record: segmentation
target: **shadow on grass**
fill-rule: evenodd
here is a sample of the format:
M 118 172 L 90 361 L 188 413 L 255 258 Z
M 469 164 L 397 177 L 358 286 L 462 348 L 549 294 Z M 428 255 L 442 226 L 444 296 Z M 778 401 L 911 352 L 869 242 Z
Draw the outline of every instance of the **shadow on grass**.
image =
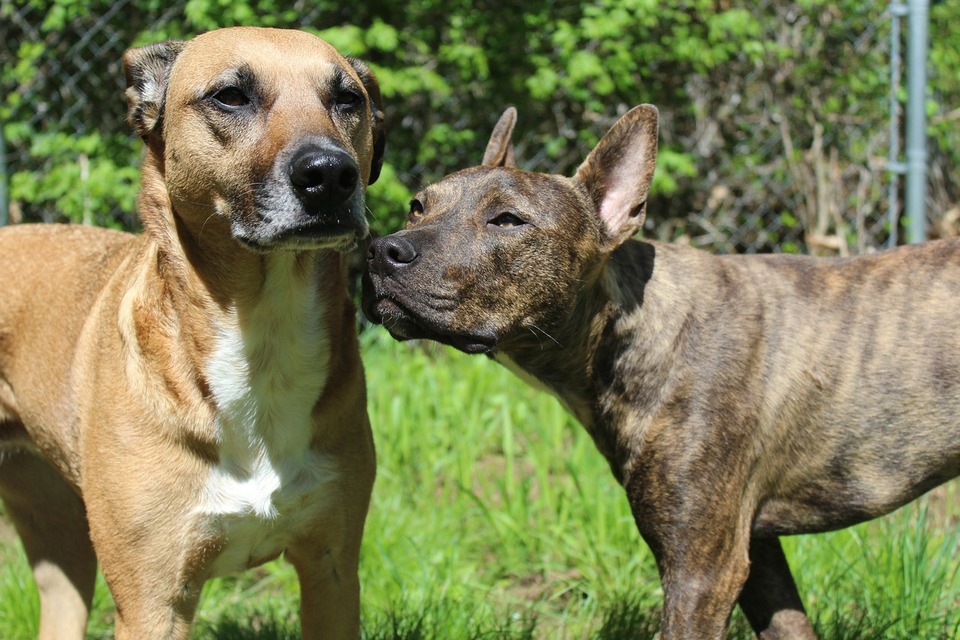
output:
M 603 622 L 595 636 L 595 640 L 624 640 L 628 639 L 645 640 L 651 640 L 656 637 L 660 626 L 660 613 L 656 610 L 651 610 L 648 604 L 642 604 L 628 600 L 623 600 L 614 604 L 610 609 L 605 612 Z
M 532 640 L 554 636 L 548 630 L 550 623 L 540 624 L 536 618 L 521 614 L 510 614 L 500 619 L 470 611 L 470 607 L 460 603 L 455 605 L 447 602 L 422 605 L 398 604 L 392 609 L 364 619 L 361 640 Z M 275 612 L 254 612 L 243 617 L 210 621 L 195 630 L 191 637 L 213 640 L 300 640 L 299 622 L 289 619 L 277 619 Z M 658 608 L 651 608 L 649 603 L 621 599 L 599 614 L 602 618 L 588 638 L 592 640 L 656 640 L 660 626 L 660 612 Z M 827 620 L 813 620 L 817 637 L 826 640 L 862 640 L 866 638 L 899 640 L 909 637 L 892 630 L 898 623 L 873 617 L 863 610 L 838 611 L 833 610 Z M 727 640 L 752 640 L 756 637 L 740 611 L 736 609 L 730 623 Z M 952 640 L 957 630 L 944 629 L 942 633 L 924 637 L 930 640 Z
M 454 638 L 466 640 L 531 640 L 535 639 L 536 621 L 530 618 L 511 616 L 502 621 L 485 619 L 481 622 L 469 614 L 465 615 L 462 607 L 453 610 L 449 605 L 439 604 L 424 607 L 417 611 L 402 607 L 397 610 L 386 612 L 376 619 L 368 621 L 364 626 L 362 636 L 363 640 L 439 640 L 443 638 Z
M 214 640 L 300 640 L 301 636 L 299 625 L 291 622 L 272 618 L 270 613 L 257 613 L 237 619 L 224 619 L 198 625 L 190 637 Z
M 405 607 L 386 613 L 379 619 L 366 626 L 363 636 L 364 640 L 444 640 L 451 638 L 466 640 L 532 640 L 539 638 L 552 637 L 550 633 L 541 627 L 536 617 L 516 613 L 499 620 L 486 617 L 482 619 L 463 620 L 461 607 L 459 611 L 460 617 L 454 621 L 450 616 L 457 614 L 446 605 L 437 605 L 415 614 Z M 620 601 L 603 613 L 603 619 L 598 628 L 590 637 L 595 640 L 653 640 L 657 635 L 659 628 L 659 611 L 651 611 L 649 606 L 630 601 Z
M 651 607 L 648 600 L 641 602 L 628 599 L 624 599 L 615 603 L 605 611 L 602 623 L 591 639 L 596 640 L 654 640 L 659 638 L 661 619 L 661 611 L 659 606 Z M 754 640 L 756 636 L 741 613 L 737 609 L 731 619 L 727 636 L 728 640 Z
M 887 638 L 889 630 L 894 626 L 896 622 L 882 622 L 872 618 L 862 611 L 837 612 L 827 621 L 814 620 L 814 627 L 818 638 L 830 639 Z
M 463 605 L 454 608 L 449 604 L 429 604 L 420 608 L 409 605 L 401 605 L 364 622 L 362 640 L 532 640 L 545 637 L 543 628 L 538 630 L 537 618 L 514 614 L 498 620 L 485 617 L 481 620 L 464 613 Z M 301 636 L 296 622 L 273 619 L 268 612 L 250 614 L 240 618 L 216 620 L 205 623 L 191 637 L 215 640 L 298 640 Z M 658 636 L 660 613 L 646 605 L 630 601 L 620 601 L 603 613 L 603 619 L 595 633 L 590 636 L 593 640 L 652 640 Z

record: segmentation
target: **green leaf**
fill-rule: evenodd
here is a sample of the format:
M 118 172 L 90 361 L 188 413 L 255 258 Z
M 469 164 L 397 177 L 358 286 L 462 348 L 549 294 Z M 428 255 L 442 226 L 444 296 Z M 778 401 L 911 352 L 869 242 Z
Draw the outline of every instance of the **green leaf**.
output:
M 381 20 L 376 19 L 366 32 L 364 39 L 365 43 L 371 49 L 387 52 L 392 52 L 396 50 L 399 44 L 399 35 L 397 30 L 392 26 L 387 24 Z

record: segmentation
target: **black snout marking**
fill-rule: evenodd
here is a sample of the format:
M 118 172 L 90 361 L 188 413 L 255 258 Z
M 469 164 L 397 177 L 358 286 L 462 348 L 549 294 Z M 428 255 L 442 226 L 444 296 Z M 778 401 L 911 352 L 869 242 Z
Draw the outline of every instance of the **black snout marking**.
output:
M 370 245 L 368 252 L 368 263 L 381 275 L 386 276 L 391 275 L 398 270 L 415 262 L 420 255 L 413 243 L 401 236 L 390 235 L 376 239 Z
M 343 204 L 355 193 L 360 181 L 359 170 L 353 158 L 343 150 L 325 148 L 315 145 L 308 145 L 297 151 L 291 160 L 289 166 L 290 180 L 297 195 L 310 212 L 321 212 Z

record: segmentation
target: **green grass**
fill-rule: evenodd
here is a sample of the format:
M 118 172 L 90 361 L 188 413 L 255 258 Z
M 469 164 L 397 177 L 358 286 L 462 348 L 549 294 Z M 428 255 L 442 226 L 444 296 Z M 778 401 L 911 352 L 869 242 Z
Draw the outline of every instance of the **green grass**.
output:
M 587 435 L 550 396 L 530 389 L 491 361 L 434 347 L 394 343 L 378 328 L 363 335 L 371 414 L 376 436 L 379 469 L 361 560 L 364 637 L 371 640 L 594 638 L 605 640 L 655 637 L 662 594 L 652 556 L 637 533 L 621 490 Z M 941 638 L 960 637 L 956 490 L 951 486 L 886 518 L 833 534 L 786 539 L 786 549 L 820 637 L 834 640 Z M 193 637 L 229 640 L 297 639 L 297 580 L 288 564 L 276 562 L 238 576 L 207 583 Z M 17 542 L 0 541 L 0 639 L 35 638 L 38 597 Z M 111 638 L 112 601 L 101 580 L 88 637 Z M 752 637 L 739 612 L 732 622 L 732 638 Z

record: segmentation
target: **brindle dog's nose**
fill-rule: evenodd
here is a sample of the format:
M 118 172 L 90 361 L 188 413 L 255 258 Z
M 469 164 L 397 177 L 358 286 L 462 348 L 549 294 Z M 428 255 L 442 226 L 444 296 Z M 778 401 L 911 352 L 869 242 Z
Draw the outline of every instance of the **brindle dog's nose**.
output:
M 415 262 L 419 255 L 416 247 L 402 236 L 391 235 L 376 239 L 370 244 L 368 252 L 368 261 L 371 267 L 380 275 L 390 275 L 399 269 Z
M 311 213 L 322 213 L 326 209 L 342 205 L 356 190 L 359 183 L 359 170 L 352 157 L 346 152 L 336 149 L 326 149 L 313 145 L 308 145 L 298 151 L 290 161 L 289 172 L 291 182 L 297 195 Z

